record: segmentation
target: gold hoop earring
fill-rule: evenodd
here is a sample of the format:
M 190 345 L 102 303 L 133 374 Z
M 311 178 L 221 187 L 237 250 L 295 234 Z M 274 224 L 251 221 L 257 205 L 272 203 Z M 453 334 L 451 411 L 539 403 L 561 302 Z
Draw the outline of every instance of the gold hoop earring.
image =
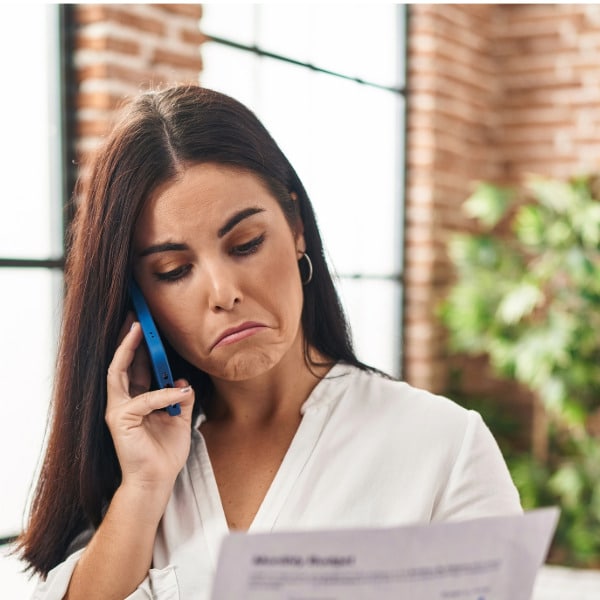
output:
M 306 286 L 310 283 L 313 277 L 313 267 L 312 262 L 308 254 L 304 252 L 298 263 L 304 258 L 306 260 L 308 271 L 306 278 L 302 280 L 302 285 Z M 300 269 L 300 270 L 302 274 L 302 270 Z

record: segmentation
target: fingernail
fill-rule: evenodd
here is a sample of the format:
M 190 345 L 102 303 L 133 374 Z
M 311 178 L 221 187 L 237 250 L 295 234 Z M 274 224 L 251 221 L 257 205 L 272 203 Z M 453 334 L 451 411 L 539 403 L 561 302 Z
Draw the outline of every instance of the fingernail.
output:
M 181 388 L 180 387 L 180 392 L 182 393 L 186 393 L 190 392 L 192 388 L 188 384 L 188 386 Z
M 131 324 L 130 331 L 131 331 L 136 327 L 137 323 L 137 321 L 135 321 Z

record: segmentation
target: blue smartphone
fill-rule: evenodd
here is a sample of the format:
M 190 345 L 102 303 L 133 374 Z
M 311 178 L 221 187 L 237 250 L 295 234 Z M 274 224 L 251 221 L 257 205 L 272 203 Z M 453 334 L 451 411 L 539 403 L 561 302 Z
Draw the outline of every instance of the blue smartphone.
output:
M 162 341 L 147 304 L 137 283 L 131 278 L 129 285 L 129 293 L 138 319 L 143 332 L 153 370 L 155 380 L 159 388 L 175 387 L 170 367 Z M 174 404 L 165 408 L 170 416 L 176 416 L 181 413 L 180 404 Z

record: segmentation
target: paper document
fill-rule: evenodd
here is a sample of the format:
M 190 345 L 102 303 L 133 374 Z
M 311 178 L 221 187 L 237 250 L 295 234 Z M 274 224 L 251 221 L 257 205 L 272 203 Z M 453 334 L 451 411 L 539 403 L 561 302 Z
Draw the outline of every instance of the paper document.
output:
M 544 561 L 557 523 L 559 512 L 555 507 L 529 511 L 523 515 L 389 528 L 243 534 L 234 532 L 223 540 L 213 587 L 212 600 L 399 600 L 530 600 L 537 572 Z

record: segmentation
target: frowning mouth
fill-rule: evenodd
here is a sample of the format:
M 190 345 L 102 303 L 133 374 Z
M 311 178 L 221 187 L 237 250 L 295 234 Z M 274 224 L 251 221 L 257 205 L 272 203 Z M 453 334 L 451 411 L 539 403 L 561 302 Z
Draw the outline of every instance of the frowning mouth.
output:
M 226 330 L 218 336 L 218 337 L 213 343 L 211 347 L 211 351 L 216 348 L 235 343 L 241 340 L 251 336 L 267 327 L 264 324 L 256 322 L 246 322 L 238 326 Z

